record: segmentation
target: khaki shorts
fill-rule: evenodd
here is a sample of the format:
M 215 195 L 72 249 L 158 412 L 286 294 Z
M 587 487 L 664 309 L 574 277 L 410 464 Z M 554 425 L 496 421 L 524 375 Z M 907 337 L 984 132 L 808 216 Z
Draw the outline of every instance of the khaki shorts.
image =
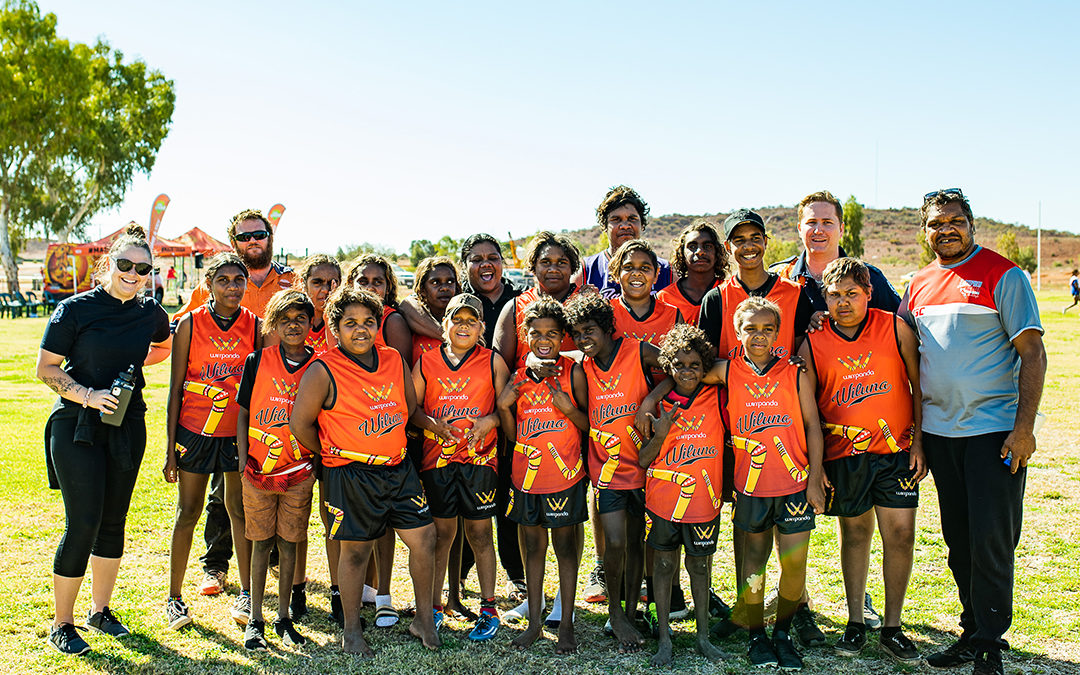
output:
M 313 475 L 283 492 L 274 492 L 257 489 L 246 475 L 242 475 L 243 503 L 245 518 L 245 537 L 252 541 L 263 541 L 272 539 L 276 536 L 287 542 L 298 542 L 306 540 L 312 500 L 312 491 L 315 480 Z

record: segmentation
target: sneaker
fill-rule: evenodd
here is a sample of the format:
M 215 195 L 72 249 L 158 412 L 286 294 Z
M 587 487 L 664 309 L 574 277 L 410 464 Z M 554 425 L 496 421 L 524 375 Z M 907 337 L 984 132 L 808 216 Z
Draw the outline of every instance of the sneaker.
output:
M 746 628 L 736 623 L 729 618 L 725 618 L 714 624 L 710 630 L 711 634 L 718 639 L 725 639 Z
M 201 595 L 216 595 L 220 593 L 224 590 L 226 579 L 226 573 L 219 571 L 207 571 L 204 576 L 199 591 Z
M 343 627 L 343 611 L 341 598 L 339 591 L 333 590 L 330 595 L 330 605 L 331 609 L 329 614 L 329 618 L 340 627 Z
M 269 648 L 264 634 L 265 622 L 260 620 L 249 620 L 247 623 L 244 633 L 244 648 L 249 651 L 265 651 Z
M 112 612 L 107 605 L 102 611 L 88 615 L 87 626 L 95 632 L 102 633 L 118 638 L 129 635 L 131 633 Z
M 597 562 L 593 569 L 590 573 L 588 582 L 584 590 L 584 598 L 587 603 L 597 603 L 606 601 L 607 597 L 606 578 L 602 562 Z
M 861 652 L 867 641 L 865 627 L 848 622 L 843 634 L 834 645 L 834 651 L 837 655 L 847 657 L 855 657 Z
M 294 585 L 292 589 L 289 610 L 290 617 L 294 621 L 299 621 L 308 614 L 306 595 L 306 581 L 300 584 Z
M 506 623 L 516 623 L 528 617 L 529 613 L 529 604 L 527 599 L 520 604 L 504 614 L 503 619 Z M 541 608 L 541 615 L 546 609 L 546 602 L 545 606 Z
M 79 635 L 75 626 L 70 623 L 64 623 L 57 626 L 51 627 L 47 641 L 50 645 L 63 654 L 78 655 L 82 655 L 90 651 L 90 647 L 83 638 Z
M 969 640 L 962 637 L 959 640 L 945 650 L 933 653 L 926 657 L 926 663 L 931 666 L 937 668 L 951 668 L 974 661 L 976 655 L 974 647 Z
M 647 604 L 652 601 L 648 593 L 648 584 L 646 580 L 643 579 L 639 594 L 639 602 L 643 604 Z
M 907 664 L 916 664 L 920 662 L 921 658 L 917 649 L 913 643 L 902 632 L 898 631 L 887 637 L 887 639 L 883 634 L 880 639 L 880 644 L 884 651 L 897 661 Z
M 682 588 L 677 584 L 672 587 L 670 604 L 669 617 L 671 621 L 684 619 L 689 616 L 690 610 L 688 606 Z
M 441 629 L 445 622 L 445 613 L 442 611 L 437 609 L 433 609 L 433 614 L 434 626 L 437 633 Z
M 251 600 L 249 592 L 243 591 L 237 597 L 230 611 L 232 617 L 239 625 L 246 625 L 250 619 L 251 611 Z
M 184 602 L 180 597 L 168 599 L 165 610 L 166 620 L 169 628 L 174 630 L 188 624 L 192 621 L 188 608 Z
M 289 618 L 278 618 L 273 622 L 272 626 L 275 632 L 285 645 L 296 647 L 306 644 L 307 639 L 295 629 L 293 620 Z
M 872 598 L 870 594 L 866 592 L 864 600 L 864 614 L 863 612 L 864 624 L 868 631 L 875 631 L 880 629 L 882 625 L 882 621 L 879 614 L 872 604 Z
M 778 666 L 778 660 L 777 655 L 772 644 L 765 634 L 755 636 L 750 639 L 748 650 L 748 659 L 753 666 L 758 667 L 763 667 Z
M 807 604 L 801 604 L 792 617 L 792 624 L 795 629 L 796 636 L 803 647 L 811 647 L 822 646 L 827 642 L 824 634 L 817 625 L 812 612 L 809 608 Z
M 525 579 L 512 579 L 507 582 L 506 589 L 506 595 L 508 600 L 519 603 L 524 601 L 527 597 L 527 587 Z
M 803 660 L 787 633 L 783 631 L 775 631 L 772 640 L 772 645 L 776 655 L 777 666 L 781 670 L 792 671 L 801 670 L 803 667 Z
M 725 619 L 730 618 L 732 609 L 710 588 L 709 593 L 709 613 L 711 617 L 716 618 Z
M 1000 651 L 996 649 L 984 651 L 980 650 L 975 655 L 974 662 L 973 675 L 1003 675 L 1003 665 Z
M 468 635 L 469 639 L 475 641 L 483 641 L 488 640 L 494 637 L 500 625 L 500 621 L 499 617 L 493 614 L 482 612 L 476 622 L 474 627 Z

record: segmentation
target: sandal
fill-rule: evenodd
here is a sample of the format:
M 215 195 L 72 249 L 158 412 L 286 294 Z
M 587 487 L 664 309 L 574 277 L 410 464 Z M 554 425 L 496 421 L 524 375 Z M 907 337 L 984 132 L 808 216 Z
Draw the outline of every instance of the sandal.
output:
M 398 623 L 400 616 L 399 612 L 391 605 L 385 605 L 376 609 L 375 616 L 375 627 L 386 628 L 391 627 Z

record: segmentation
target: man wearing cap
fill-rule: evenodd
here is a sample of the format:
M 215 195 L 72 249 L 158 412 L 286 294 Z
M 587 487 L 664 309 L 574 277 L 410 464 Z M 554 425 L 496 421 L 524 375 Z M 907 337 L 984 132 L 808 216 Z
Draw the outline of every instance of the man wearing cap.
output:
M 584 274 L 584 282 L 598 288 L 605 297 L 611 298 L 620 295 L 620 287 L 617 281 L 610 278 L 608 272 L 610 260 L 621 245 L 628 241 L 640 238 L 646 227 L 649 210 L 647 205 L 634 189 L 624 185 L 620 185 L 610 189 L 596 211 L 597 220 L 600 228 L 606 232 L 609 244 L 608 248 L 585 258 L 583 262 Z M 659 291 L 672 283 L 671 266 L 667 260 L 659 257 L 657 277 L 652 290 Z
M 839 246 L 844 230 L 842 204 L 829 191 L 823 190 L 808 195 L 801 200 L 797 207 L 798 231 L 804 247 L 803 253 L 773 264 L 770 270 L 803 286 L 816 311 L 827 311 L 821 280 L 825 267 L 833 261 L 848 254 Z M 886 310 L 895 313 L 901 300 L 880 269 L 867 263 L 872 289 L 869 307 Z

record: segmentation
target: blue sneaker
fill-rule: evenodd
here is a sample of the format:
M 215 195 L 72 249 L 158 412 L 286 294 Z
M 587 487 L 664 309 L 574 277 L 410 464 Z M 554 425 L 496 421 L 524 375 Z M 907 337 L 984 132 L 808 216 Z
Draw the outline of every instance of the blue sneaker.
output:
M 485 613 L 481 613 L 474 627 L 469 633 L 468 638 L 475 641 L 482 641 L 490 639 L 494 637 L 500 625 L 500 619 L 496 615 Z
M 441 629 L 445 621 L 445 616 L 444 612 L 433 608 L 434 627 L 437 632 Z

